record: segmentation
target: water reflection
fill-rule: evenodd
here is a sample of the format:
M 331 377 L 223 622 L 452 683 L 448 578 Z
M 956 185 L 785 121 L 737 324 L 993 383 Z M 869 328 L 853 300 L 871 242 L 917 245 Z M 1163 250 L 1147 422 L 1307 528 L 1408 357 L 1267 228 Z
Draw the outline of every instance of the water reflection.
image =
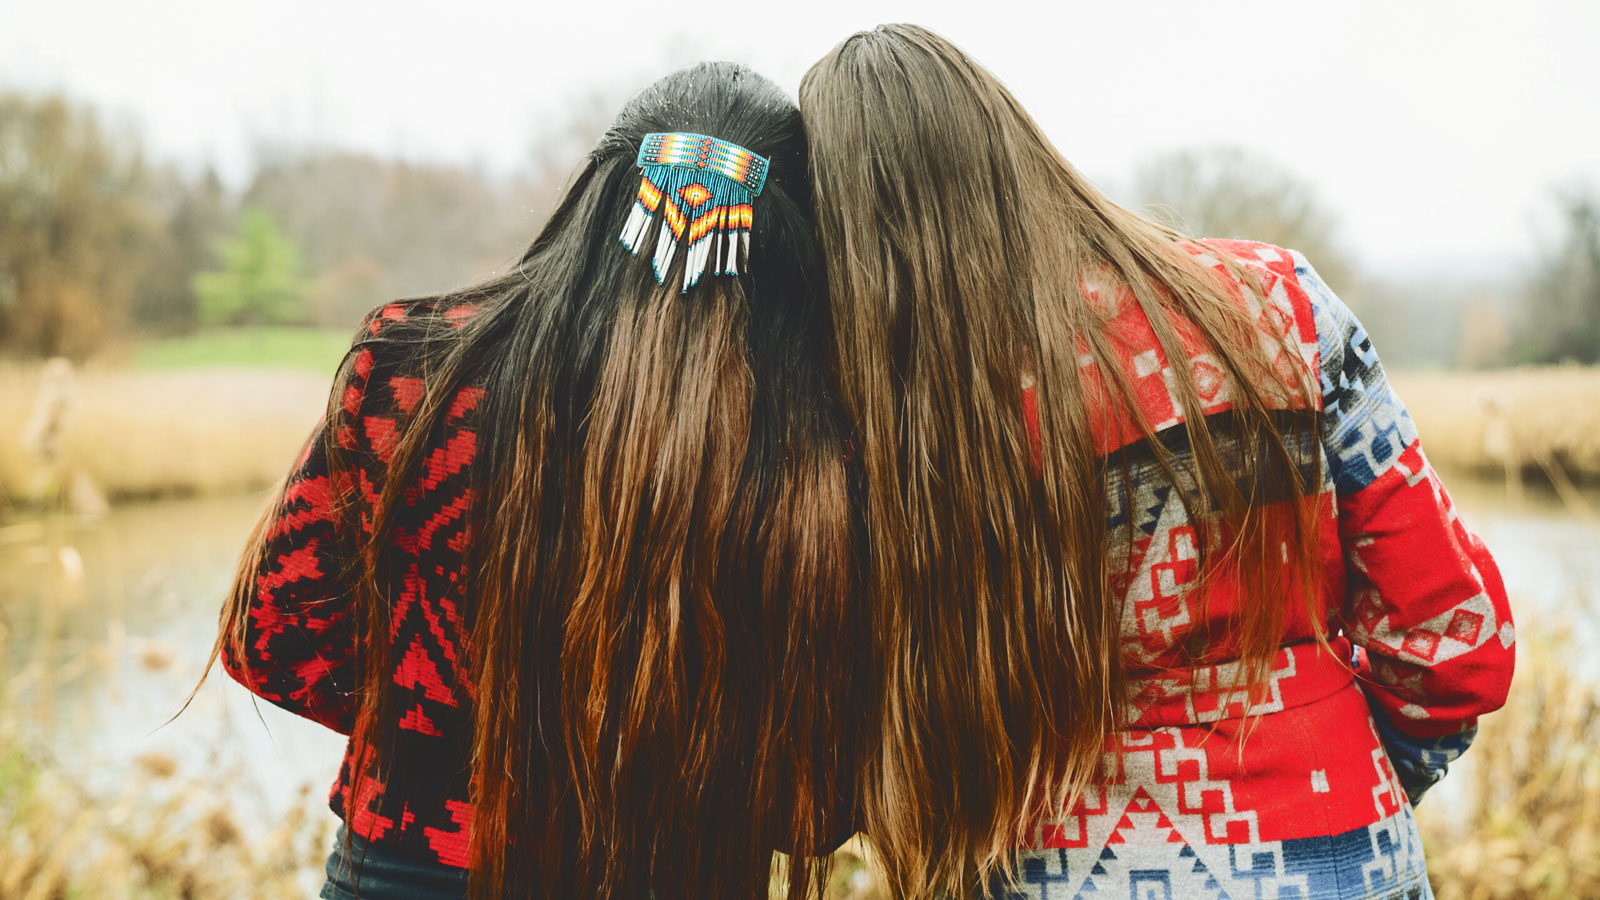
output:
M 174 772 L 174 784 L 200 782 L 227 796 L 210 798 L 246 830 L 266 831 L 295 805 L 325 810 L 324 801 L 343 750 L 343 737 L 254 699 L 218 669 L 185 713 L 168 724 L 202 671 L 214 637 L 220 600 L 262 497 L 249 495 L 126 505 L 93 523 L 23 521 L 0 529 L 0 622 L 4 627 L 2 683 L 29 745 L 77 779 L 92 796 L 121 796 L 130 785 Z
M 1551 490 L 1529 487 L 1520 491 L 1507 490 L 1507 485 L 1445 475 L 1444 480 L 1464 520 L 1488 545 L 1500 566 L 1520 630 L 1567 638 L 1573 647 L 1600 647 L 1600 592 L 1600 520 L 1590 510 L 1600 509 L 1600 491 L 1587 491 L 1582 495 L 1587 507 L 1575 510 Z M 1572 660 L 1573 669 L 1591 680 L 1600 681 L 1600 654 L 1584 654 Z

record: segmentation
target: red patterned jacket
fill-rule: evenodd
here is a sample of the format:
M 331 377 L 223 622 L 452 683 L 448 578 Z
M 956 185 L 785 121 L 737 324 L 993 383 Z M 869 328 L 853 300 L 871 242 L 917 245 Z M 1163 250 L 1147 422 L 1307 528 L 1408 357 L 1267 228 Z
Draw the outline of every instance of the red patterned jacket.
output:
M 1197 536 L 1172 485 L 1137 432 L 1101 434 L 1104 452 L 1128 462 L 1131 477 L 1110 487 L 1113 552 L 1125 591 L 1123 639 L 1131 686 L 1128 729 L 1112 737 L 1105 780 L 1058 820 L 1041 823 L 1023 858 L 1013 896 L 1056 900 L 1097 897 L 1335 900 L 1432 897 L 1411 806 L 1473 739 L 1478 716 L 1503 704 L 1512 674 L 1514 631 L 1502 579 L 1486 548 L 1466 527 L 1423 453 L 1415 430 L 1358 321 L 1302 256 L 1268 244 L 1214 240 L 1186 249 L 1222 272 L 1220 253 L 1242 262 L 1265 286 L 1266 304 L 1254 306 L 1261 327 L 1290 338 L 1279 367 L 1307 370 L 1321 381 L 1320 410 L 1282 410 L 1284 416 L 1316 414 L 1323 472 L 1323 588 L 1315 601 L 1332 637 L 1332 654 L 1316 643 L 1305 596 L 1284 595 L 1289 624 L 1264 692 L 1230 692 L 1234 665 L 1185 666 L 1181 649 L 1227 628 L 1223 616 L 1239 602 L 1235 585 L 1218 578 L 1204 597 L 1192 589 Z M 1226 416 L 1232 388 L 1206 345 L 1186 339 L 1186 355 L 1204 404 L 1201 410 L 1182 410 L 1171 392 L 1171 366 L 1136 304 L 1123 293 L 1097 298 L 1112 305 L 1111 335 L 1157 437 L 1180 458 L 1190 453 L 1185 423 L 1194 415 Z
M 472 729 L 461 593 L 467 539 L 464 516 L 472 500 L 468 476 L 476 445 L 473 414 L 482 390 L 468 385 L 455 394 L 441 431 L 434 435 L 417 481 L 408 491 L 391 540 L 404 565 L 390 622 L 396 661 L 391 708 L 396 721 L 380 724 L 397 734 L 392 773 L 384 790 L 375 767 L 348 749 L 329 802 L 356 835 L 376 844 L 455 867 L 467 867 L 471 816 L 468 763 Z M 370 526 L 372 505 L 380 492 L 399 428 L 423 397 L 423 381 L 356 343 L 352 380 L 339 399 L 353 424 L 336 437 L 359 463 L 353 472 L 330 473 L 320 424 L 291 473 L 270 531 L 245 635 L 248 669 L 227 653 L 222 662 L 232 676 L 264 699 L 348 735 L 357 723 L 351 622 L 341 575 L 358 554 L 360 537 L 340 528 L 334 507 L 337 477 L 351 477 L 357 490 L 357 514 L 344 520 Z M 361 326 L 374 335 L 419 307 L 398 302 L 376 309 Z M 354 776 L 359 766 L 369 766 L 357 794 Z

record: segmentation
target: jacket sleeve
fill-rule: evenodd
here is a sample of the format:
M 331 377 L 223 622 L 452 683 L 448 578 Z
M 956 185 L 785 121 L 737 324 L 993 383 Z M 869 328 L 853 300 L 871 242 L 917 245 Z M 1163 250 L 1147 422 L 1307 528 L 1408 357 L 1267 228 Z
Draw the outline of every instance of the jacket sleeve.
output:
M 352 633 L 347 592 L 340 587 L 344 566 L 354 559 L 351 544 L 340 532 L 335 514 L 335 494 L 322 443 L 323 429 L 320 422 L 285 484 L 281 495 L 265 526 L 263 550 L 254 574 L 255 590 L 247 608 L 242 660 L 225 641 L 222 662 L 231 676 L 255 694 L 287 710 L 348 735 L 354 718 Z
M 262 698 L 341 733 L 350 734 L 357 707 L 350 578 L 359 560 L 361 538 L 350 514 L 340 516 L 340 504 L 372 489 L 366 463 L 371 461 L 371 439 L 360 425 L 363 403 L 374 364 L 372 353 L 358 344 L 352 351 L 350 378 L 336 390 L 348 423 L 337 437 L 354 462 L 349 472 L 331 472 L 325 447 L 326 423 L 320 421 L 288 476 L 279 499 L 264 524 L 263 546 L 254 575 L 255 582 L 246 617 L 242 660 L 225 640 L 222 663 L 233 678 Z M 391 314 L 387 306 L 366 317 L 359 335 L 373 333 Z
M 1294 254 L 1296 276 L 1311 300 L 1319 343 L 1322 408 L 1321 435 L 1329 474 L 1336 493 L 1339 536 L 1346 564 L 1346 590 L 1340 621 L 1356 648 L 1356 666 L 1378 730 L 1403 787 L 1414 804 L 1471 742 L 1479 716 L 1499 708 L 1505 701 L 1514 666 L 1514 627 L 1501 575 L 1483 543 L 1467 528 L 1421 448 L 1413 421 L 1391 387 L 1363 326 L 1300 254 Z

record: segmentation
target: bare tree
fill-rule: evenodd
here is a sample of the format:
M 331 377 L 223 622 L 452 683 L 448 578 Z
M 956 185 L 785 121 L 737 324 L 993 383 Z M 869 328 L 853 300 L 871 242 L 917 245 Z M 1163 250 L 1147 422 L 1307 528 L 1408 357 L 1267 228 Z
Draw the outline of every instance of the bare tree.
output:
M 1136 171 L 1133 190 L 1137 202 L 1146 205 L 1149 214 L 1195 237 L 1236 238 L 1264 241 L 1300 251 L 1312 261 L 1327 282 L 1348 290 L 1354 273 L 1348 259 L 1336 242 L 1336 222 L 1307 183 L 1273 162 L 1232 147 L 1173 152 L 1149 160 Z
M 146 266 L 146 252 L 159 225 L 146 193 L 146 170 L 135 142 L 125 135 L 111 140 L 95 114 L 58 96 L 36 97 L 0 93 L 0 343 L 12 354 L 82 357 L 94 351 L 126 318 L 129 303 Z
M 1589 364 L 1600 362 L 1600 190 L 1584 184 L 1556 194 L 1561 216 L 1561 233 L 1545 251 L 1528 283 L 1516 355 L 1525 362 L 1545 363 L 1571 361 Z
M 301 250 L 310 286 L 308 305 L 314 322 L 345 327 L 378 302 L 457 288 L 491 274 L 519 256 L 538 224 L 526 203 L 527 188 L 523 182 L 453 165 L 393 161 L 361 153 L 307 150 L 278 150 L 264 160 L 243 197 L 244 204 L 267 211 Z
M 527 177 L 529 212 L 541 222 L 554 208 L 562 192 L 589 152 L 604 133 L 627 98 L 614 88 L 592 88 L 568 102 L 563 114 L 541 120 L 533 127 L 534 137 L 528 157 Z
M 135 325 L 146 332 L 165 334 L 188 334 L 201 327 L 201 304 L 194 288 L 195 275 L 216 265 L 215 251 L 221 238 L 233 230 L 237 211 L 216 173 L 210 169 L 193 176 L 172 165 L 157 167 L 152 180 L 152 191 L 163 224 L 147 257 L 147 270 L 132 300 L 132 318 Z

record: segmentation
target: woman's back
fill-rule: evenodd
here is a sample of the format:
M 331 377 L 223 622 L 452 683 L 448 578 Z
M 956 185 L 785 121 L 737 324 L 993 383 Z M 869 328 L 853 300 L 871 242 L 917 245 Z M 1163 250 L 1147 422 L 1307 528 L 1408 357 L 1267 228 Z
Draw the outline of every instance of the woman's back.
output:
M 1278 598 L 1288 613 L 1280 647 L 1262 681 L 1242 686 L 1240 666 L 1225 646 L 1240 599 L 1232 579 L 1197 584 L 1197 530 L 1145 438 L 1104 432 L 1114 485 L 1108 490 L 1114 581 L 1123 592 L 1122 636 L 1128 687 L 1127 728 L 1110 741 L 1104 777 L 1061 818 L 1043 821 L 1022 862 L 1020 888 L 1050 897 L 1152 890 L 1170 897 L 1427 897 L 1423 854 L 1409 807 L 1471 740 L 1477 715 L 1499 707 L 1510 679 L 1513 631 L 1499 574 L 1483 545 L 1463 526 L 1423 456 L 1412 426 L 1358 323 L 1302 256 L 1280 248 L 1240 240 L 1185 245 L 1204 260 L 1226 253 L 1258 278 L 1273 313 L 1257 321 L 1275 323 L 1319 376 L 1321 409 L 1282 409 L 1283 416 L 1312 415 L 1319 421 L 1323 575 L 1313 604 L 1290 582 Z M 1115 320 L 1129 377 L 1156 386 L 1138 393 L 1157 436 L 1187 472 L 1186 413 L 1170 394 L 1170 366 L 1136 305 Z M 1201 345 L 1186 361 L 1204 390 L 1202 414 L 1224 424 L 1231 411 L 1228 380 Z M 1261 505 L 1291 503 L 1295 498 L 1260 496 Z M 1321 620 L 1328 644 L 1319 642 L 1312 615 Z
M 1502 703 L 1511 668 L 1509 611 L 1491 560 L 1454 514 L 1357 322 L 1301 258 L 1266 244 L 1194 241 L 1112 202 L 1072 168 L 994 76 L 943 38 L 917 26 L 890 25 L 849 37 L 814 66 L 801 83 L 823 246 L 827 251 L 842 395 L 861 435 L 871 553 L 865 578 L 882 656 L 878 745 L 861 778 L 862 818 L 898 894 L 925 900 L 999 884 L 1023 847 L 1020 891 L 1056 898 L 1094 895 L 1358 898 L 1428 892 L 1408 805 L 1470 739 L 1475 716 Z
M 517 265 L 500 277 L 446 296 L 384 306 L 369 317 L 337 376 L 325 421 L 241 561 L 218 644 L 230 673 L 266 698 L 351 736 L 331 805 L 347 822 L 350 845 L 330 862 L 330 891 L 343 890 L 338 866 L 373 854 L 384 872 L 426 865 L 457 895 L 469 869 L 474 896 L 744 896 L 766 891 L 775 849 L 802 858 L 789 868 L 792 889 L 802 892 L 822 867 L 806 859 L 839 830 L 849 771 L 846 723 L 859 682 L 852 564 L 857 538 L 845 465 L 846 428 L 828 389 L 825 310 L 798 111 L 772 82 L 733 64 L 703 64 L 671 74 L 633 96 L 578 170 L 557 209 Z

